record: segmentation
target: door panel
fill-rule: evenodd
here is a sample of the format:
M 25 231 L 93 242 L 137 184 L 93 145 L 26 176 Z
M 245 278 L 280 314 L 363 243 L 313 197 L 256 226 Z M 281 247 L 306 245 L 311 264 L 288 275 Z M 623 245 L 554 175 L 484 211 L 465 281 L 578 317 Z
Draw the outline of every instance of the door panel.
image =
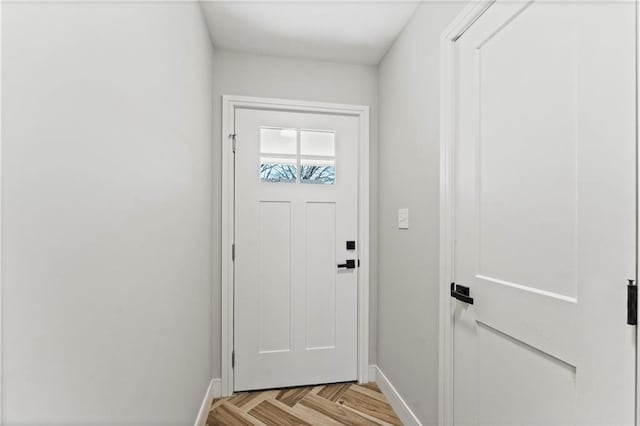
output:
M 247 109 L 240 109 L 236 111 L 235 218 L 234 348 L 235 352 L 234 385 L 236 391 L 355 380 L 357 376 L 357 269 L 340 269 L 336 266 L 348 259 L 357 259 L 357 250 L 346 250 L 346 242 L 357 238 L 358 117 Z
M 482 34 L 476 52 L 479 97 L 478 164 L 476 172 L 480 228 L 479 275 L 561 295 L 576 297 L 576 271 L 577 177 L 577 76 L 574 8 L 554 7 L 554 12 L 533 3 L 487 38 Z M 539 27 L 544 21 L 544 33 Z
M 336 203 L 327 203 L 307 202 L 306 207 L 307 236 L 306 241 L 306 286 L 307 290 L 306 299 L 306 350 L 329 348 L 335 347 L 336 315 L 335 308 L 336 286 L 335 257 L 336 245 Z
M 257 323 L 260 327 L 259 336 L 259 353 L 266 353 L 290 350 L 290 318 L 291 266 L 290 262 L 291 254 L 291 237 L 290 233 L 291 225 L 291 202 L 260 201 L 258 205 L 259 214 L 258 237 L 258 252 L 259 292 L 256 310 L 259 314 Z
M 458 39 L 458 120 L 456 149 L 455 282 L 469 286 L 475 305 L 455 302 L 454 329 L 455 424 L 632 424 L 634 420 L 635 375 L 635 328 L 626 325 L 626 279 L 635 277 L 635 4 L 630 2 L 534 2 L 497 1 Z
M 540 425 L 550 424 L 561 425 L 568 425 L 573 423 L 575 416 L 575 389 L 576 371 L 575 367 L 538 349 L 497 330 L 479 323 L 478 328 L 478 356 L 480 365 L 479 374 L 480 383 L 490 384 L 485 391 L 478 394 L 478 404 L 483 410 L 482 418 L 491 420 L 491 425 L 515 425 L 519 424 Z

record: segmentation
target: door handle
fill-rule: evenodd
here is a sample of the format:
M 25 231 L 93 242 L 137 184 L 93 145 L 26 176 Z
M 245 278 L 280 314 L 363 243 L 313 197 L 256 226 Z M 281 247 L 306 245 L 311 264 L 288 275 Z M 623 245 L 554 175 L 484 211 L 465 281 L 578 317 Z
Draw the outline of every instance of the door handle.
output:
M 451 288 L 450 293 L 452 297 L 456 299 L 465 303 L 473 305 L 474 304 L 474 300 L 470 295 L 469 287 L 464 286 L 460 285 L 456 285 L 455 283 L 451 283 Z
M 635 283 L 635 280 L 629 278 L 627 288 L 627 325 L 637 325 L 637 316 L 638 292 L 638 288 Z
M 343 264 L 338 264 L 337 267 L 340 268 L 350 269 L 354 269 L 356 268 L 356 264 L 354 259 L 349 259 Z

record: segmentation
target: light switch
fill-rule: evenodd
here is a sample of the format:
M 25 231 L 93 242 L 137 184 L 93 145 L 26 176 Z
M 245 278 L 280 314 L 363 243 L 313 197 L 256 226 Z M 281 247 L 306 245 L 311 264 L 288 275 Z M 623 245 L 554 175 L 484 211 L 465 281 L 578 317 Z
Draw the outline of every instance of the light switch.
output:
M 398 229 L 408 229 L 409 227 L 409 210 L 406 208 L 402 209 L 398 209 Z

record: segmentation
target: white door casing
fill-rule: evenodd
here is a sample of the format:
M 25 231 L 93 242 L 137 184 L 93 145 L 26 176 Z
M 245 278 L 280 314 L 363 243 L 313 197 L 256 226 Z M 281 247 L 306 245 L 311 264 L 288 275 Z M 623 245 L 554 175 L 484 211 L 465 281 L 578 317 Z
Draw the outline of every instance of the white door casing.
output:
M 222 320 L 223 324 L 222 381 L 222 395 L 230 395 L 234 389 L 234 371 L 231 365 L 231 355 L 235 344 L 233 332 L 239 318 L 234 316 L 234 269 L 231 254 L 235 216 L 233 203 L 234 189 L 234 158 L 231 139 L 238 117 L 245 111 L 251 110 L 260 115 L 274 113 L 271 117 L 301 113 L 310 117 L 315 115 L 317 121 L 333 115 L 353 119 L 352 127 L 355 134 L 354 144 L 357 160 L 352 174 L 356 184 L 355 200 L 357 225 L 351 231 L 357 243 L 357 255 L 350 251 L 336 254 L 336 261 L 333 266 L 348 258 L 360 259 L 361 267 L 357 270 L 357 284 L 351 288 L 354 310 L 349 314 L 356 318 L 356 328 L 351 331 L 353 343 L 356 352 L 354 378 L 361 382 L 368 382 L 368 226 L 369 197 L 368 132 L 368 107 L 337 104 L 232 96 L 223 96 L 223 134 L 225 142 L 223 146 L 223 286 Z M 309 213 L 323 220 L 327 218 L 328 206 L 317 203 Z M 266 215 L 275 213 L 282 203 L 272 203 L 263 211 Z M 338 282 L 349 276 L 356 276 L 353 270 L 336 274 Z M 290 271 L 299 275 L 304 268 L 296 261 Z M 268 370 L 261 380 L 267 380 L 272 386 L 285 386 L 271 381 Z M 314 238 L 327 244 L 326 235 L 318 232 Z M 312 326 L 317 338 L 323 337 L 327 339 L 328 333 L 323 334 Z M 309 125 L 306 129 L 325 130 L 322 125 Z M 290 331 L 306 329 L 306 325 L 294 325 Z M 281 234 L 267 228 L 272 237 L 280 238 Z M 339 242 L 336 238 L 336 246 L 345 250 L 345 241 Z M 316 382 L 317 378 L 308 377 L 300 379 L 306 382 Z M 267 364 L 262 367 L 278 368 L 278 362 Z M 239 133 L 236 137 L 236 145 L 242 144 L 242 137 Z M 274 187 L 292 184 L 265 184 Z M 238 257 L 242 256 L 242 247 L 238 246 Z M 305 309 L 293 308 L 299 315 Z M 293 291 L 290 297 L 302 297 Z M 240 363 L 240 354 L 236 353 L 236 362 Z M 337 291 L 345 291 L 346 288 L 335 287 Z M 337 330 L 336 337 L 344 332 Z M 319 185 L 299 184 L 310 187 Z M 287 125 L 283 127 L 306 127 Z M 340 179 L 338 170 L 336 177 Z
M 442 296 L 440 407 L 442 424 L 630 424 L 634 422 L 635 387 L 635 328 L 626 324 L 626 279 L 635 277 L 636 164 L 635 131 L 635 3 L 494 2 L 471 6 L 443 37 L 444 76 L 450 76 L 443 89 L 443 199 Z M 470 286 L 473 306 L 449 299 L 448 282 Z

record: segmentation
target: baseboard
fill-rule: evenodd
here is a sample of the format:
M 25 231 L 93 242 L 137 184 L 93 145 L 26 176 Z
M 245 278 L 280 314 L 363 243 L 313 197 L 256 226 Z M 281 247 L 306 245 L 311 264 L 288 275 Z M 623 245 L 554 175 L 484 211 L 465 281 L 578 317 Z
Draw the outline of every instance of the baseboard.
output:
M 369 367 L 370 371 L 369 381 L 376 381 L 376 382 L 381 390 L 387 398 L 390 404 L 404 425 L 422 426 L 421 423 L 390 381 L 380 369 L 377 365 L 373 365 Z
M 376 371 L 378 367 L 375 365 L 369 365 L 368 377 L 368 381 L 373 382 L 377 381 L 376 380 Z
M 219 398 L 221 395 L 221 379 L 217 378 L 211 380 L 207 389 L 207 391 L 203 400 L 195 422 L 195 426 L 206 426 L 207 419 L 210 407 L 214 398 Z

